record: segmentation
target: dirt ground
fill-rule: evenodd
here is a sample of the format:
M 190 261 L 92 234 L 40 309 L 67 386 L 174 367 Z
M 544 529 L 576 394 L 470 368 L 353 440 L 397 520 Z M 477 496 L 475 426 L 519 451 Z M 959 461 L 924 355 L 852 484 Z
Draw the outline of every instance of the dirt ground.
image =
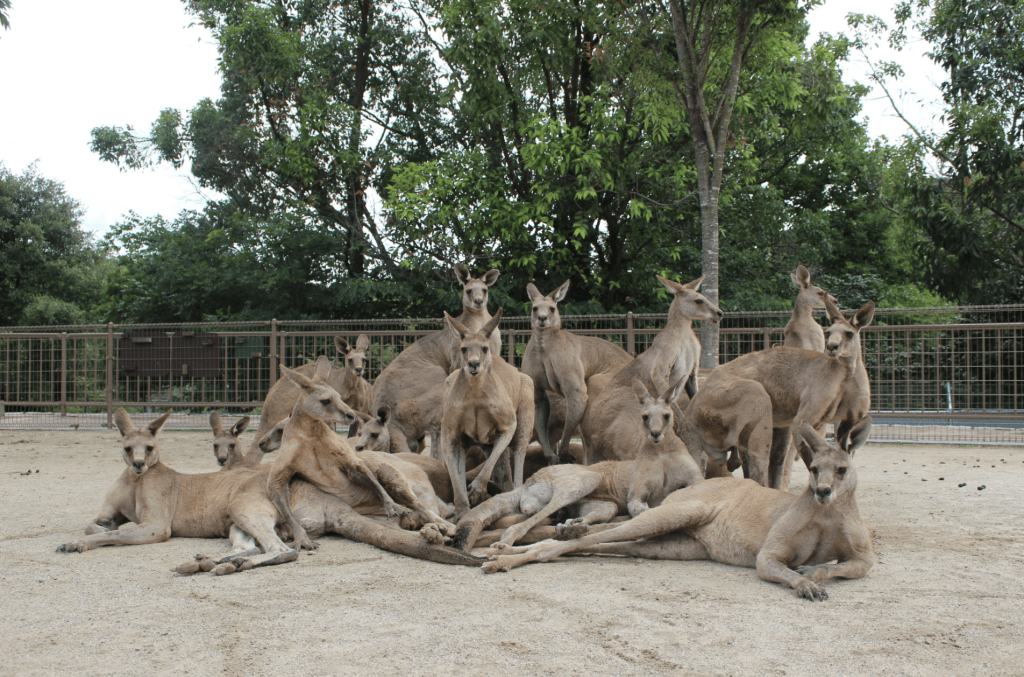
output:
M 123 469 L 116 432 L 0 431 L 0 611 L 0 674 L 269 674 L 297 670 L 307 674 L 524 674 L 847 675 L 852 674 L 965 675 L 1023 674 L 1024 620 L 1024 448 L 868 445 L 857 454 L 860 511 L 874 534 L 879 562 L 863 580 L 826 582 L 831 598 L 822 604 L 799 600 L 791 590 L 759 580 L 754 571 L 707 562 L 660 562 L 621 558 L 587 558 L 530 566 L 490 577 L 473 568 L 451 567 L 404 558 L 334 537 L 323 538 L 320 550 L 291 564 L 222 577 L 174 575 L 169 569 L 198 553 L 226 550 L 226 540 L 173 539 L 161 544 L 57 555 L 55 547 L 77 536 L 97 511 L 106 490 Z M 163 462 L 183 472 L 214 471 L 210 434 L 167 431 L 160 436 Z M 806 484 L 806 471 L 794 472 L 793 492 Z

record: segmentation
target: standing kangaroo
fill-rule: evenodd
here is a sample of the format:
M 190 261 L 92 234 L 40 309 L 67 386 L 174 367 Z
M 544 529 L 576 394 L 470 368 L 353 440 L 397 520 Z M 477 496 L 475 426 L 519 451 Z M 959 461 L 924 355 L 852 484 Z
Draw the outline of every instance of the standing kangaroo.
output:
M 530 377 L 520 372 L 496 355 L 490 344 L 503 313 L 500 308 L 495 316 L 479 331 L 472 331 L 445 313 L 445 320 L 461 338 L 460 348 L 462 367 L 448 376 L 445 387 L 440 444 L 441 458 L 447 466 L 453 487 L 456 515 L 460 516 L 486 497 L 488 484 L 495 466 L 506 450 L 510 448 L 514 464 L 514 487 L 522 486 L 526 450 L 534 427 L 533 383 Z M 466 462 L 467 442 L 493 446 L 485 464 L 466 492 Z
M 673 431 L 674 421 L 672 404 L 682 391 L 682 380 L 657 399 L 651 396 L 639 379 L 633 381 L 634 394 L 641 406 L 640 417 L 647 438 L 634 461 L 607 461 L 588 466 L 571 464 L 552 466 L 539 470 L 521 487 L 489 499 L 466 514 L 459 522 L 454 546 L 469 551 L 482 531 L 498 519 L 517 512 L 529 516 L 526 520 L 507 528 L 499 540 L 511 546 L 534 527 L 544 522 L 562 508 L 573 506 L 579 516 L 558 526 L 559 533 L 577 535 L 585 534 L 591 525 L 610 521 L 618 515 L 637 515 L 659 504 L 673 491 L 702 481 L 701 470 Z
M 438 457 L 438 443 L 444 394 L 444 383 L 449 374 L 460 365 L 459 336 L 447 325 L 442 331 L 423 337 L 401 352 L 375 379 L 370 412 L 377 412 L 382 407 L 391 407 L 389 430 L 394 450 L 405 452 L 411 451 L 410 441 L 418 444 L 427 435 L 431 435 L 431 455 Z M 455 319 L 472 331 L 477 331 L 491 319 L 487 306 L 489 289 L 498 279 L 500 271 L 493 268 L 479 278 L 473 278 L 465 264 L 456 264 L 454 271 L 463 288 L 463 312 Z M 489 346 L 494 354 L 500 354 L 501 342 L 500 332 L 493 332 Z
M 335 345 L 338 353 L 344 361 L 344 373 L 338 388 L 331 384 L 337 390 L 343 401 L 356 411 L 369 415 L 372 396 L 372 388 L 363 375 L 369 365 L 369 359 L 366 353 L 370 345 L 369 337 L 361 333 L 357 338 L 355 346 L 351 346 L 340 336 L 335 336 Z
M 821 326 L 813 317 L 813 309 L 825 307 L 826 296 L 835 303 L 835 299 L 823 289 L 811 284 L 809 271 L 805 266 L 799 265 L 795 273 L 791 273 L 791 278 L 794 284 L 800 290 L 796 299 L 792 316 L 785 328 L 784 346 L 819 352 L 824 352 L 825 346 L 824 332 Z
M 572 435 L 581 422 L 590 396 L 597 394 L 588 390 L 590 378 L 601 375 L 614 375 L 634 359 L 620 347 L 602 338 L 578 335 L 562 330 L 558 303 L 564 299 L 570 284 L 567 280 L 546 297 L 531 283 L 527 285 L 527 293 L 532 303 L 531 318 L 531 338 L 523 354 L 522 372 L 532 378 L 534 386 L 535 427 L 538 438 L 550 465 L 558 463 L 560 456 L 566 455 Z M 550 406 L 549 393 L 563 397 L 566 404 L 565 424 L 557 448 L 553 449 L 548 436 Z M 584 444 L 583 464 L 589 464 L 587 450 Z
M 858 480 L 849 455 L 817 434 L 805 421 L 798 432 L 802 453 L 812 457 L 808 488 L 799 496 L 761 486 L 749 479 L 715 478 L 672 493 L 661 506 L 648 510 L 621 525 L 569 542 L 546 541 L 530 546 L 514 548 L 498 543 L 487 552 L 493 559 L 482 567 L 486 573 L 508 570 L 529 562 L 549 560 L 573 552 L 624 555 L 654 559 L 709 560 L 756 569 L 760 578 L 792 587 L 799 597 L 818 602 L 828 598 L 828 593 L 817 584 L 831 578 L 860 579 L 873 566 L 875 559 L 870 533 L 861 519 L 854 494 Z M 853 437 L 866 438 L 871 421 L 864 419 L 850 431 Z
M 696 319 L 717 322 L 724 316 L 720 309 L 697 291 L 704 276 L 684 285 L 658 276 L 658 280 L 673 294 L 666 325 L 646 351 L 615 374 L 597 397 L 589 401 L 580 429 L 591 461 L 632 459 L 636 456 L 646 436 L 640 423 L 639 406 L 632 391 L 632 380 L 639 379 L 650 392 L 665 392 L 669 385 L 681 380 L 690 398 L 696 393 L 696 379 L 699 363 L 700 344 L 692 329 L 692 321 Z

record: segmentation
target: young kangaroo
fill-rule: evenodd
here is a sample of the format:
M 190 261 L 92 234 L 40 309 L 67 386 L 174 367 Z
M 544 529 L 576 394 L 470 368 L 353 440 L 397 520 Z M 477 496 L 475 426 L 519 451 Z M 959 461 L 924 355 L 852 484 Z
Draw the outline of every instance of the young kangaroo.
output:
M 514 464 L 514 487 L 522 486 L 526 450 L 534 427 L 533 381 L 497 356 L 489 343 L 498 326 L 503 312 L 500 308 L 495 316 L 478 331 L 472 331 L 445 313 L 445 320 L 460 337 L 461 368 L 446 378 L 440 445 L 441 458 L 447 466 L 453 487 L 456 512 L 459 517 L 486 497 L 488 484 L 495 466 L 506 450 L 510 448 Z M 466 440 L 481 445 L 493 445 L 492 451 L 480 472 L 470 485 L 468 495 L 466 485 Z
M 870 534 L 860 517 L 855 497 L 856 473 L 849 455 L 817 434 L 805 421 L 799 428 L 801 452 L 812 456 L 808 488 L 799 496 L 761 486 L 749 479 L 717 478 L 672 493 L 660 507 L 653 508 L 619 526 L 569 542 L 544 541 L 533 546 L 514 548 L 499 543 L 488 551 L 493 560 L 482 567 L 488 573 L 510 569 L 528 562 L 549 560 L 573 552 L 625 555 L 655 559 L 709 560 L 756 569 L 759 578 L 791 586 L 800 597 L 819 602 L 829 596 L 817 583 L 835 577 L 862 578 L 873 565 L 875 558 Z M 865 439 L 871 421 L 863 420 L 851 429 L 851 436 Z
M 325 383 L 331 364 L 321 355 L 312 379 L 282 367 L 283 374 L 301 388 L 302 392 L 286 425 L 282 426 L 281 454 L 271 468 L 267 485 L 268 495 L 278 508 L 292 532 L 296 548 L 313 549 L 317 546 L 307 535 L 290 509 L 290 481 L 297 474 L 322 491 L 344 499 L 344 488 L 353 482 L 371 487 L 377 494 L 390 517 L 406 513 L 391 497 L 392 492 L 425 523 L 435 523 L 454 534 L 454 527 L 420 502 L 402 475 L 389 467 L 380 467 L 375 470 L 352 450 L 345 439 L 334 433 L 327 422 L 339 422 L 344 414 L 343 403 L 338 393 Z
M 443 331 L 423 337 L 401 352 L 375 379 L 369 412 L 377 412 L 382 407 L 389 406 L 392 412 L 389 427 L 394 448 L 403 452 L 411 451 L 414 444 L 420 452 L 419 442 L 427 435 L 431 436 L 431 454 L 437 459 L 439 446 L 437 436 L 440 430 L 445 378 L 460 365 L 459 336 L 447 325 Z M 487 306 L 489 289 L 498 279 L 500 271 L 492 269 L 479 278 L 472 277 L 468 268 L 458 263 L 453 269 L 463 288 L 463 311 L 456 319 L 472 331 L 477 331 L 491 319 Z M 500 354 L 501 340 L 499 331 L 491 335 L 489 346 L 493 354 Z
M 247 428 L 251 419 L 247 416 L 240 418 L 228 431 L 223 428 L 219 413 L 215 411 L 210 414 L 209 421 L 214 434 L 214 454 L 218 464 L 224 468 L 236 467 L 240 464 L 245 464 L 244 455 L 241 450 L 241 444 L 238 438 Z
M 790 275 L 795 286 L 800 290 L 794 305 L 793 315 L 785 328 L 784 346 L 819 352 L 823 352 L 825 348 L 824 332 L 821 326 L 813 317 L 813 308 L 824 308 L 826 296 L 835 304 L 836 299 L 821 288 L 811 284 L 809 271 L 805 266 L 799 265 L 796 272 Z
M 356 411 L 366 414 L 371 414 L 370 405 L 372 397 L 372 388 L 363 375 L 369 364 L 369 359 L 366 352 L 370 346 L 369 336 L 360 333 L 354 346 L 350 346 L 340 335 L 335 337 L 335 344 L 338 354 L 344 359 L 344 373 L 338 391 L 343 401 Z
M 675 296 L 670 306 L 666 325 L 646 351 L 615 374 L 596 398 L 590 399 L 580 429 L 591 460 L 625 460 L 634 458 L 646 436 L 640 424 L 639 407 L 632 393 L 632 381 L 639 378 L 650 392 L 664 392 L 668 386 L 682 379 L 688 395 L 692 397 L 696 392 L 696 378 L 699 362 L 700 344 L 692 329 L 692 321 L 696 319 L 717 322 L 723 315 L 722 311 L 697 291 L 704 276 L 684 285 L 659 277 L 660 282 Z
M 634 378 L 633 389 L 640 406 L 640 419 L 647 438 L 632 461 L 607 461 L 588 466 L 571 464 L 552 466 L 539 470 L 521 487 L 489 499 L 469 512 L 459 522 L 454 546 L 470 551 L 481 532 L 498 519 L 517 512 L 529 516 L 526 520 L 509 527 L 502 535 L 500 542 L 512 545 L 535 526 L 544 522 L 558 511 L 574 505 L 579 516 L 559 526 L 559 533 L 575 535 L 585 534 L 591 525 L 609 521 L 619 515 L 635 516 L 660 503 L 674 490 L 703 481 L 701 470 L 673 431 L 674 419 L 672 405 L 684 388 L 682 380 L 655 400 L 640 380 Z
M 527 285 L 527 292 L 532 303 L 531 318 L 531 338 L 523 355 L 522 372 L 530 377 L 534 384 L 535 427 L 538 438 L 550 465 L 558 463 L 560 456 L 566 455 L 573 434 L 582 420 L 589 396 L 597 392 L 588 391 L 590 379 L 594 376 L 615 374 L 633 360 L 627 352 L 609 341 L 596 337 L 577 335 L 562 330 L 558 303 L 564 299 L 569 287 L 567 280 L 548 296 L 544 296 L 532 283 Z M 549 393 L 565 398 L 566 408 L 565 421 L 561 438 L 553 450 L 548 435 L 550 406 Z M 583 464 L 589 464 L 585 444 Z

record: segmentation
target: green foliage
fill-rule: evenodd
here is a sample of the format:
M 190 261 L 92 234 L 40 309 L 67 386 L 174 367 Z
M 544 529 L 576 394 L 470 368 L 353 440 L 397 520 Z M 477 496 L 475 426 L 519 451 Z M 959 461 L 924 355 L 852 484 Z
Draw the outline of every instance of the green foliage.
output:
M 18 176 L 0 164 L 0 325 L 63 324 L 97 319 L 93 308 L 101 301 L 103 278 L 107 268 L 101 253 L 97 251 L 79 224 L 80 210 L 78 203 L 67 195 L 61 183 L 41 176 L 33 165 Z

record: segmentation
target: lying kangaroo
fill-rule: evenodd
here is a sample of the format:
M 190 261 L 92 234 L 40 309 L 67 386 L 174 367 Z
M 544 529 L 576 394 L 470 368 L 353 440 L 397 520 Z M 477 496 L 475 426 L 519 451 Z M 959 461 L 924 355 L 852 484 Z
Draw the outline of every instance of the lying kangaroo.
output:
M 247 428 L 251 420 L 247 415 L 241 418 L 228 430 L 224 429 L 218 412 L 214 411 L 209 415 L 209 421 L 214 434 L 214 455 L 219 465 L 225 468 L 236 467 L 237 464 L 245 464 L 244 455 L 241 450 L 241 444 L 238 438 Z
M 562 330 L 558 303 L 563 300 L 571 283 L 567 280 L 546 297 L 532 283 L 527 285 L 527 292 L 532 303 L 531 318 L 531 338 L 523 354 L 522 372 L 532 378 L 534 386 L 535 426 L 538 439 L 550 464 L 559 463 L 559 456 L 566 455 L 572 436 L 582 419 L 590 395 L 596 395 L 596 391 L 588 391 L 589 381 L 594 376 L 615 374 L 634 359 L 625 350 L 602 338 L 578 335 Z M 552 448 L 548 435 L 550 404 L 549 393 L 565 398 L 566 412 L 562 435 L 556 450 Z M 582 463 L 589 464 L 585 445 Z
M 469 512 L 459 522 L 454 546 L 470 551 L 483 529 L 502 517 L 518 512 L 530 517 L 506 529 L 499 542 L 510 545 L 562 508 L 575 505 L 579 515 L 559 526 L 560 532 L 575 535 L 585 534 L 591 525 L 610 521 L 618 515 L 627 514 L 635 517 L 649 508 L 660 504 L 669 493 L 703 480 L 701 470 L 673 431 L 674 418 L 671 405 L 679 396 L 683 388 L 682 380 L 655 400 L 641 381 L 635 378 L 632 387 L 640 406 L 640 417 L 647 438 L 634 461 L 607 461 L 589 466 L 571 464 L 547 467 L 538 471 L 521 487 L 491 498 Z
M 487 574 L 510 569 L 532 561 L 544 561 L 573 552 L 625 555 L 655 559 L 699 560 L 708 559 L 728 564 L 756 568 L 759 578 L 789 585 L 803 598 L 820 601 L 828 598 L 828 593 L 817 584 L 831 578 L 861 578 L 873 566 L 875 559 L 871 536 L 860 517 L 855 497 L 856 473 L 849 455 L 817 434 L 805 421 L 799 428 L 801 451 L 812 456 L 808 488 L 799 496 L 761 486 L 748 479 L 714 478 L 671 494 L 664 503 L 616 527 L 570 542 L 546 541 L 530 546 L 516 548 L 497 544 L 488 551 L 493 560 L 482 567 Z M 851 436 L 866 438 L 871 421 L 862 420 L 851 431 Z
M 439 444 L 437 438 L 440 430 L 444 393 L 444 382 L 448 375 L 459 366 L 459 336 L 447 325 L 443 331 L 423 337 L 401 352 L 375 379 L 369 412 L 377 412 L 381 407 L 388 406 L 392 412 L 389 427 L 393 445 L 397 451 L 408 452 L 415 448 L 422 452 L 422 440 L 427 435 L 431 436 L 431 455 L 438 457 Z M 498 279 L 500 271 L 492 269 L 479 278 L 472 277 L 467 267 L 458 263 L 454 268 L 455 274 L 463 286 L 463 312 L 456 319 L 472 331 L 477 331 L 491 319 L 487 306 L 489 289 Z M 489 347 L 494 354 L 500 354 L 501 340 L 499 331 L 491 336 Z
M 791 273 L 791 279 L 800 291 L 795 302 L 792 316 L 785 328 L 784 346 L 819 352 L 824 352 L 825 348 L 824 332 L 821 326 L 813 317 L 813 308 L 825 308 L 825 298 L 829 297 L 834 304 L 837 300 L 821 288 L 811 284 L 809 271 L 805 266 L 799 265 L 795 273 Z
M 507 449 L 511 449 L 514 468 L 514 487 L 522 486 L 526 450 L 534 427 L 533 381 L 497 356 L 489 343 L 503 315 L 500 308 L 495 316 L 478 331 L 473 331 L 445 313 L 445 320 L 460 337 L 461 368 L 446 378 L 440 444 L 441 458 L 447 466 L 453 489 L 457 516 L 465 513 L 470 507 L 484 500 L 494 467 Z M 466 446 L 467 442 L 493 446 L 485 464 L 466 492 Z
M 664 392 L 670 384 L 683 380 L 687 393 L 691 398 L 696 392 L 696 378 L 699 362 L 700 344 L 692 329 L 692 321 L 696 319 L 716 322 L 724 315 L 717 307 L 697 291 L 704 276 L 685 285 L 659 277 L 660 282 L 675 296 L 670 306 L 666 325 L 646 351 L 614 375 L 596 398 L 590 400 L 580 427 L 585 447 L 590 455 L 590 460 L 625 460 L 634 458 L 647 436 L 640 425 L 639 406 L 632 392 L 632 381 L 639 378 L 650 392 Z
M 435 524 L 439 530 L 454 532 L 454 526 L 420 501 L 402 474 L 388 465 L 371 466 L 366 459 L 358 457 L 345 440 L 331 430 L 327 422 L 340 422 L 346 408 L 340 397 L 326 382 L 330 366 L 325 357 L 320 357 L 312 380 L 282 366 L 284 376 L 299 386 L 302 392 L 287 423 L 282 426 L 281 453 L 270 470 L 267 488 L 269 497 L 278 508 L 293 534 L 296 549 L 313 549 L 317 546 L 307 535 L 290 509 L 290 481 L 297 474 L 324 492 L 345 499 L 345 489 L 353 482 L 369 486 L 376 492 L 389 516 L 396 516 L 407 512 L 392 499 L 393 494 L 425 524 Z
M 874 312 L 874 302 L 867 303 L 848 320 L 826 296 L 826 306 L 833 323 L 827 330 L 826 353 L 821 353 L 786 347 L 777 347 L 748 354 L 717 367 L 704 383 L 705 388 L 722 379 L 745 379 L 758 382 L 771 398 L 774 429 L 769 459 L 769 487 L 787 488 L 792 460 L 790 449 L 802 420 L 816 427 L 829 423 L 837 423 L 836 438 L 841 448 L 852 454 L 856 449 L 848 439 L 850 429 L 867 416 L 870 403 L 870 385 L 861 355 L 860 331 L 871 323 Z M 804 462 L 809 466 L 811 457 L 803 453 Z
M 300 389 L 290 380 L 282 377 L 278 379 L 268 392 L 262 408 L 257 432 L 244 457 L 247 465 L 256 465 L 262 461 L 263 455 L 256 443 L 280 421 L 289 416 L 300 395 Z M 356 408 L 344 395 L 351 397 L 358 392 L 359 386 L 354 382 L 361 381 L 368 386 L 364 380 L 354 375 L 354 366 L 350 368 L 347 363 L 347 355 L 345 368 L 331 367 L 327 381 L 328 385 L 340 394 L 348 410 Z M 307 377 L 313 377 L 317 362 L 298 366 L 294 371 Z M 336 336 L 334 345 L 340 354 L 345 355 L 349 351 L 347 342 Z M 348 424 L 355 420 L 355 412 L 346 411 L 345 419 Z M 238 460 L 232 459 L 225 463 L 224 468 L 232 468 Z M 357 345 L 365 339 L 368 348 L 369 340 L 365 335 L 361 335 L 357 341 Z M 357 357 L 353 354 L 351 358 L 354 365 Z M 361 354 L 365 361 L 365 351 Z

